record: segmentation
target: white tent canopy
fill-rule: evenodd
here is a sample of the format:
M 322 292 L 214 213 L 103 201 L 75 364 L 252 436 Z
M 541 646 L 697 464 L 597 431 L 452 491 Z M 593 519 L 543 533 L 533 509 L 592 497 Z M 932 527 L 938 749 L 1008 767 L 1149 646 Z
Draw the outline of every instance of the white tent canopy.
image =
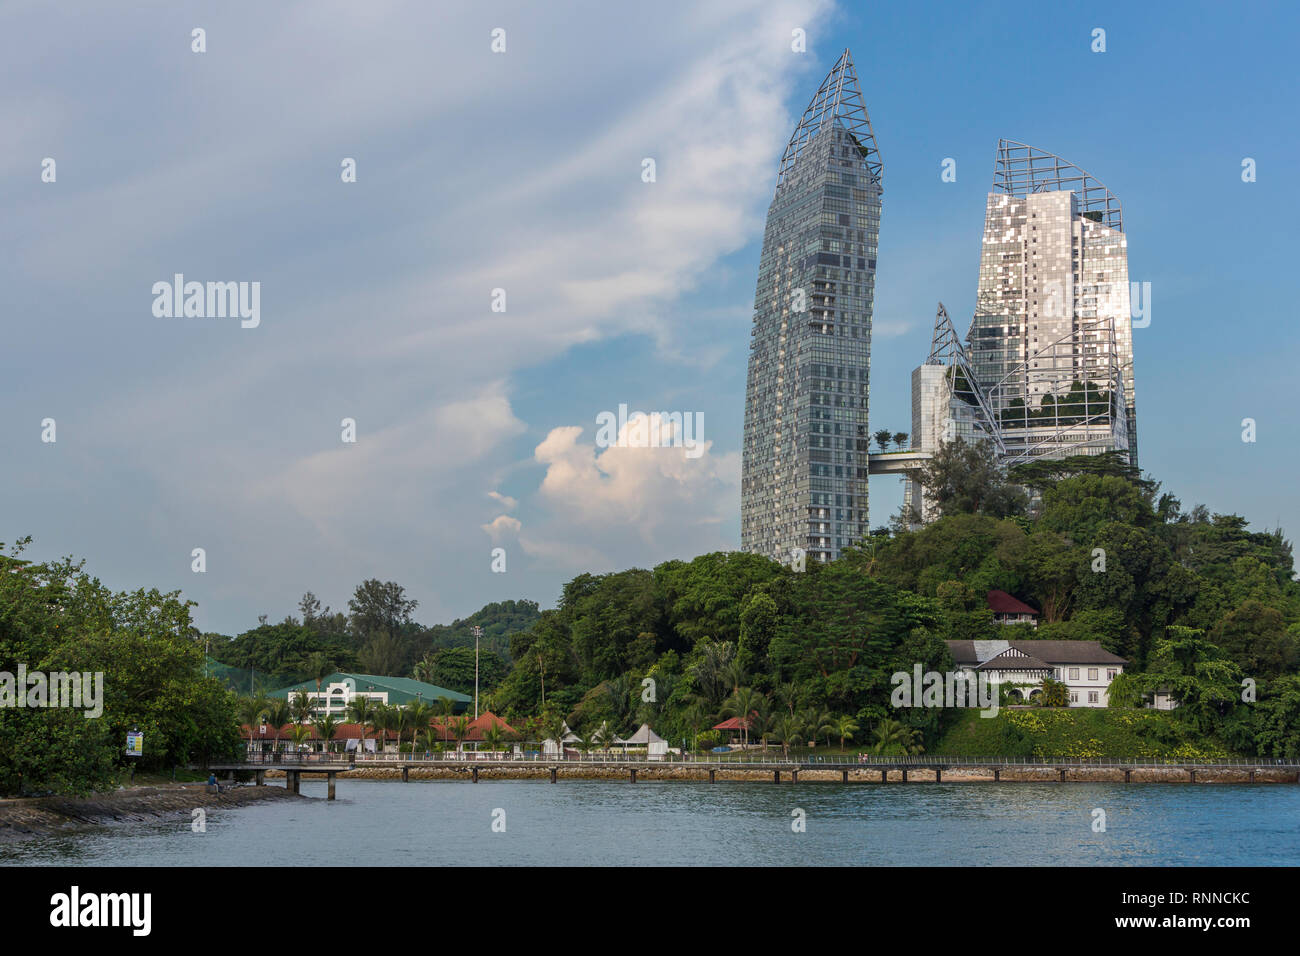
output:
M 574 744 L 580 740 L 580 737 L 568 726 L 567 722 L 562 722 L 562 727 L 563 733 L 559 744 L 552 738 L 545 739 L 542 743 L 543 753 L 549 756 L 558 755 L 562 746 Z
M 646 724 L 642 724 L 637 731 L 623 742 L 625 746 L 645 746 L 649 756 L 660 756 L 667 754 L 667 742 L 658 735 Z

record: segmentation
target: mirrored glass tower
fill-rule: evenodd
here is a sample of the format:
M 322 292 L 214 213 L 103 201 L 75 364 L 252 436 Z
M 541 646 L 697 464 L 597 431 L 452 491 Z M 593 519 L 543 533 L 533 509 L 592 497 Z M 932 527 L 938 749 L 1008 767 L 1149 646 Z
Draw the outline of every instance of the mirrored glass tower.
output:
M 802 550 L 810 560 L 830 560 L 867 533 L 867 421 L 871 326 L 882 189 L 882 164 L 849 51 L 843 51 L 804 112 L 784 152 L 766 222 L 755 301 L 747 380 L 742 471 L 742 548 L 789 563 Z
M 1024 144 L 1000 140 L 992 193 L 988 194 L 975 313 L 968 337 L 970 363 L 994 413 L 1005 447 L 1005 463 L 1123 449 L 1137 464 L 1137 439 L 1127 244 L 1119 200 L 1092 175 L 1055 155 Z

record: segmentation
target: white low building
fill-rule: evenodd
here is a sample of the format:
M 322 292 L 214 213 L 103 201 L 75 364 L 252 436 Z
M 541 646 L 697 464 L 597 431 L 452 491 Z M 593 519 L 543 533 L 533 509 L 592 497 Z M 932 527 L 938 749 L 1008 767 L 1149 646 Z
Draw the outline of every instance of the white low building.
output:
M 991 683 L 1015 685 L 1012 693 L 1027 701 L 1037 696 L 1045 679 L 1049 678 L 1068 686 L 1070 707 L 1107 707 L 1109 685 L 1123 670 L 1126 660 L 1105 650 L 1096 641 L 1042 640 L 1007 640 L 953 641 L 945 641 L 958 668 L 973 675 L 984 674 Z

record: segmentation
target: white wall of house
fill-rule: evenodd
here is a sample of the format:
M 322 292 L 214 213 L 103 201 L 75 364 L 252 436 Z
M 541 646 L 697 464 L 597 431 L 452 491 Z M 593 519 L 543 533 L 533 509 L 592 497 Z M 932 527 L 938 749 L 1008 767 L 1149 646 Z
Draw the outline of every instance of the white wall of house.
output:
M 1055 680 L 1066 685 L 1070 694 L 1070 707 L 1108 707 L 1108 689 L 1111 682 L 1123 669 L 1122 665 L 1059 664 L 1048 661 L 1053 669 L 1051 676 Z M 1044 675 L 1039 672 L 988 670 L 982 672 L 991 683 L 1017 685 L 1017 689 L 1026 700 L 1041 690 Z M 967 665 L 960 668 L 974 677 L 976 672 L 974 668 Z
M 1108 689 L 1111 682 L 1124 669 L 1118 664 L 1059 664 L 1053 662 L 1056 680 L 1067 685 L 1070 693 L 1070 707 L 1108 707 Z

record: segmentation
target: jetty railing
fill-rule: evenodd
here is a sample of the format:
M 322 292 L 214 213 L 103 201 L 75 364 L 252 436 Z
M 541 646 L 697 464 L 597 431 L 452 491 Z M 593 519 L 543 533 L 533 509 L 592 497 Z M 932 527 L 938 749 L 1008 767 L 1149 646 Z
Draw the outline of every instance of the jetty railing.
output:
M 1098 758 L 1076 757 L 991 757 L 927 755 L 892 756 L 878 755 L 788 755 L 777 751 L 764 756 L 761 752 L 650 755 L 607 752 L 552 754 L 530 751 L 519 752 L 477 751 L 394 753 L 347 752 L 337 753 L 279 751 L 246 753 L 243 763 L 251 767 L 330 767 L 373 764 L 424 765 L 471 765 L 476 763 L 545 765 L 549 766 L 596 765 L 642 766 L 693 765 L 744 768 L 850 769 L 863 768 L 1028 768 L 1058 769 L 1071 767 L 1129 769 L 1166 767 L 1220 769 L 1300 768 L 1300 761 L 1277 758 L 1218 758 L 1186 760 L 1170 757 Z

